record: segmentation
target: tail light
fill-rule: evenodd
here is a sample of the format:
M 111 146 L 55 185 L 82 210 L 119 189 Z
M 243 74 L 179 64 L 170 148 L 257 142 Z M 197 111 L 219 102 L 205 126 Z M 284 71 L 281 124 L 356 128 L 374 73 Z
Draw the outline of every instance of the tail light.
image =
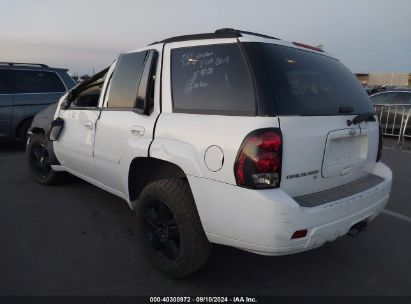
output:
M 382 150 L 382 129 L 380 123 L 379 125 L 379 135 L 378 150 L 377 157 L 376 161 L 379 162 L 381 158 Z
M 281 174 L 282 148 L 282 137 L 280 129 L 272 128 L 265 129 L 261 129 L 251 132 L 244 140 L 238 153 L 234 167 L 234 172 L 237 184 L 238 185 L 243 187 L 256 189 L 273 188 L 279 187 Z

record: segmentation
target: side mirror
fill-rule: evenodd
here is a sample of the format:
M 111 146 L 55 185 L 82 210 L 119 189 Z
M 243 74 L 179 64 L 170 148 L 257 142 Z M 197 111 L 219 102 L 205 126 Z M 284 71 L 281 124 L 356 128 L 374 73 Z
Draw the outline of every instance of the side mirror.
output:
M 47 136 L 50 141 L 54 141 L 58 140 L 59 137 L 64 126 L 64 120 L 60 118 L 56 118 L 50 125 L 50 127 Z

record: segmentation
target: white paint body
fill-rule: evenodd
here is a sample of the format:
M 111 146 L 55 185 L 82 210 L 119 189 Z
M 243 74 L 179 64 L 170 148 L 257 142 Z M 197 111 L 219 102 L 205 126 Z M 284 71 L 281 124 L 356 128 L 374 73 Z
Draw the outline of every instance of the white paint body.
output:
M 62 166 L 53 169 L 68 171 L 124 199 L 132 206 L 129 195 L 129 171 L 132 160 L 138 157 L 151 157 L 177 164 L 186 175 L 191 188 L 203 227 L 209 240 L 215 243 L 223 244 L 266 255 L 277 255 L 297 252 L 313 248 L 347 233 L 354 224 L 365 219 L 372 219 L 384 209 L 391 191 L 392 173 L 384 164 L 375 162 L 378 143 L 378 122 L 368 122 L 349 128 L 345 122 L 355 116 L 302 117 L 298 116 L 254 117 L 208 115 L 173 113 L 170 83 L 170 53 L 173 48 L 189 46 L 237 42 L 237 39 L 200 40 L 170 43 L 153 45 L 133 52 L 156 49 L 163 58 L 162 68 L 157 68 L 156 80 L 154 110 L 148 117 L 131 111 L 104 111 L 110 94 L 108 80 L 115 67 L 115 62 L 109 71 L 103 89 L 109 94 L 101 94 L 98 110 L 58 110 L 54 116 L 63 118 L 67 122 L 58 141 L 54 142 L 55 153 Z M 233 167 L 240 146 L 247 134 L 257 129 L 271 127 L 281 128 L 283 140 L 282 174 L 280 188 L 267 190 L 250 190 L 236 185 Z M 300 206 L 292 197 L 323 191 L 352 182 L 370 173 L 382 177 L 384 182 L 362 192 L 330 203 L 308 208 Z M 291 43 L 244 36 L 240 41 L 257 41 L 279 44 L 299 48 Z M 318 170 L 318 175 L 287 179 L 287 175 Z M 291 240 L 292 233 L 302 229 L 309 229 L 306 238 Z M 356 133 L 349 144 L 343 144 L 350 131 Z M 205 152 L 212 147 L 211 159 Z M 162 104 L 160 108 L 160 85 Z M 218 153 L 220 148 L 224 158 Z

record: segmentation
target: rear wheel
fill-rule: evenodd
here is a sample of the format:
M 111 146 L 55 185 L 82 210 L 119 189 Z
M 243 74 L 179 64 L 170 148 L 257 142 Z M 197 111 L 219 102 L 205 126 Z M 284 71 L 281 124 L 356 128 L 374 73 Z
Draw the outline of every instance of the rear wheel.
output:
M 156 181 L 148 185 L 142 192 L 136 212 L 138 223 L 138 235 L 143 249 L 147 257 L 156 268 L 167 275 L 176 278 L 186 276 L 194 272 L 200 268 L 205 264 L 209 257 L 211 249 L 211 245 L 208 241 L 202 227 L 188 182 L 184 180 L 176 180 L 170 179 Z
M 36 181 L 41 184 L 48 185 L 54 185 L 60 182 L 62 177 L 63 172 L 57 172 L 52 169 L 49 163 L 49 153 L 47 149 L 47 142 L 42 134 L 33 134 L 27 147 L 26 153 L 29 166 L 31 172 Z

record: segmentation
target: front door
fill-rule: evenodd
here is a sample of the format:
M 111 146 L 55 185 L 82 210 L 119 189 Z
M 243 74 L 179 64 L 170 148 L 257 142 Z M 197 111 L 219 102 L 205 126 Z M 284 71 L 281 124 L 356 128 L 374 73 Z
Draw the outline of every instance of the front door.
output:
M 106 74 L 97 76 L 98 79 L 92 79 L 83 85 L 74 90 L 67 102 L 68 105 L 66 109 L 61 109 L 59 115 L 64 121 L 64 125 L 63 130 L 58 140 L 54 144 L 54 149 L 57 157 L 63 166 L 87 178 L 95 179 L 96 171 L 93 157 L 94 141 L 97 121 L 100 115 L 100 109 L 98 105 L 99 98 L 101 93 L 105 75 Z

